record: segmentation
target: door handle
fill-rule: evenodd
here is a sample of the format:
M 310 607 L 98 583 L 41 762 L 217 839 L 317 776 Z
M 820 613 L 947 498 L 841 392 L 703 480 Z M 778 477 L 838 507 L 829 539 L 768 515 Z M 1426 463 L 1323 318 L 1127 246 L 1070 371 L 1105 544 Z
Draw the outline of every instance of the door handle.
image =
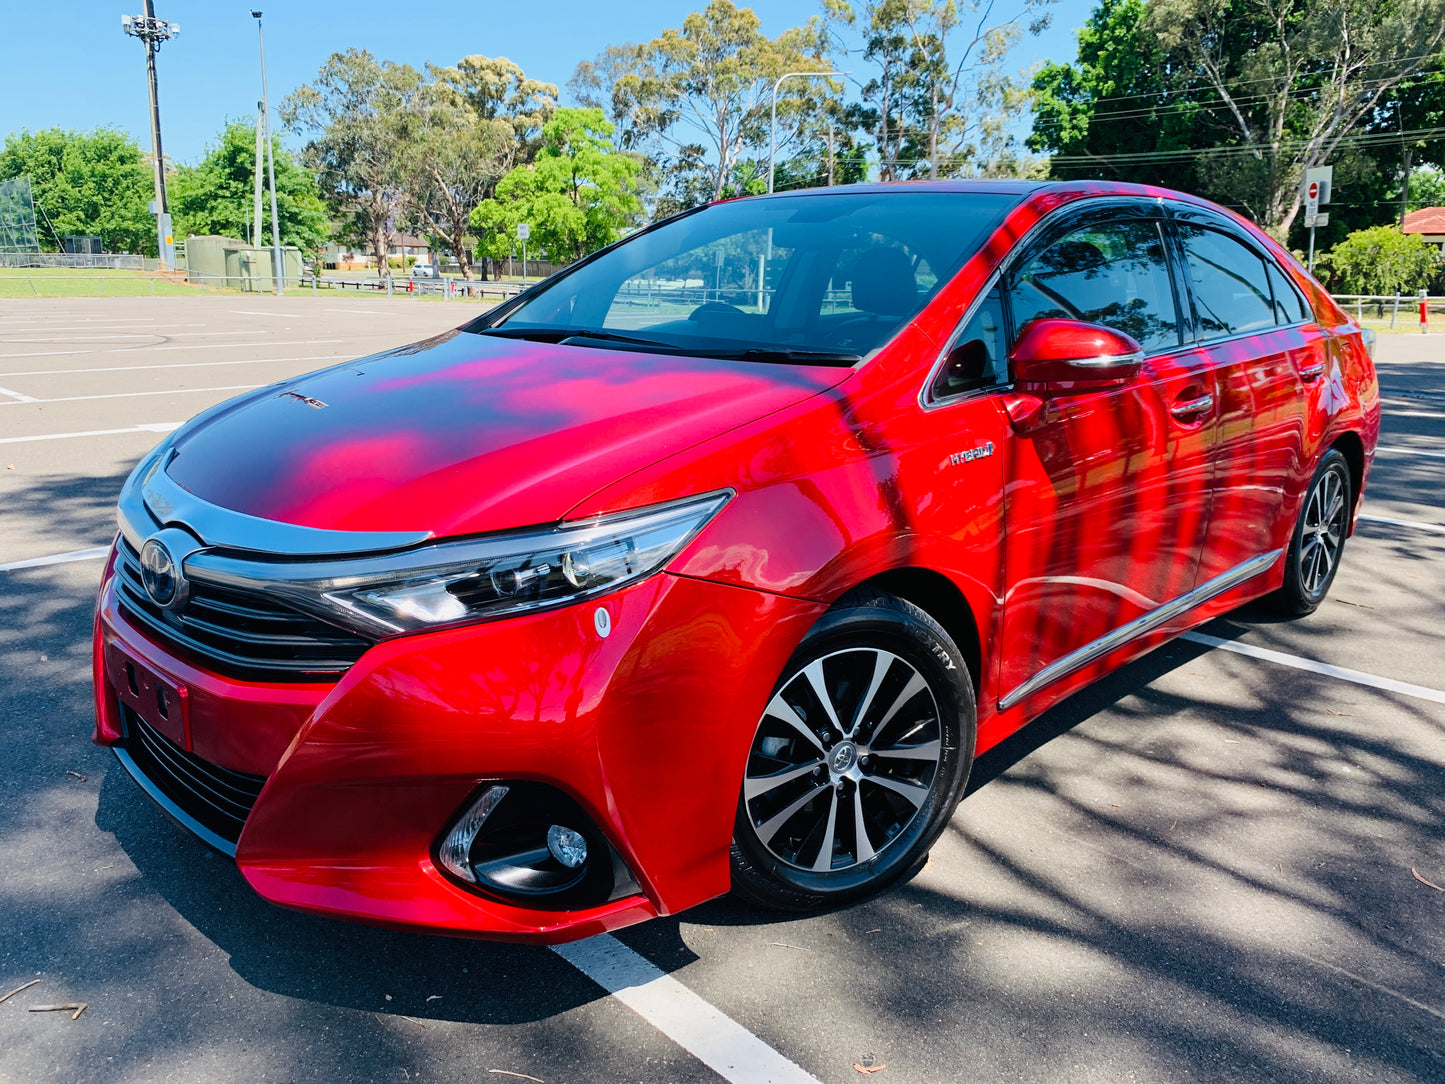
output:
M 1324 361 L 1320 361 L 1316 363 L 1300 368 L 1299 374 L 1302 381 L 1306 382 L 1310 382 L 1317 379 L 1323 375 L 1326 367 Z
M 1171 406 L 1171 413 L 1175 419 L 1182 421 L 1192 421 L 1213 409 L 1214 403 L 1214 398 L 1212 394 L 1207 392 L 1194 398 L 1178 400 Z

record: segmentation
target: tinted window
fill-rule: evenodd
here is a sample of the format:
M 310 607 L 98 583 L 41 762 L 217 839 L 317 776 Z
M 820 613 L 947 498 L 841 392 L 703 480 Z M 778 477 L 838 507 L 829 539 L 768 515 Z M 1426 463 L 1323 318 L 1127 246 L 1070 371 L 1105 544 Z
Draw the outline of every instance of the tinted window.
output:
M 1017 328 L 1039 317 L 1060 317 L 1104 324 L 1134 337 L 1150 353 L 1173 348 L 1180 343 L 1178 314 L 1158 224 L 1147 221 L 1119 221 L 1081 228 L 1058 239 L 1029 261 L 1016 276 L 1009 295 Z
M 1001 295 L 996 287 L 989 293 L 957 337 L 944 366 L 932 388 L 933 397 L 942 398 L 1000 382 L 1006 375 L 1006 354 Z
M 1022 196 L 992 192 L 965 193 L 843 190 L 742 200 L 713 205 L 640 234 L 582 266 L 536 288 L 532 296 L 500 321 L 479 319 L 468 330 L 525 336 L 587 331 L 625 335 L 664 350 L 722 353 L 775 348 L 866 354 L 886 342 L 980 246 Z
M 1277 324 L 1288 325 L 1314 319 L 1295 286 L 1287 280 L 1287 276 L 1273 264 L 1267 264 L 1268 276 L 1272 288 Z
M 1271 328 L 1276 324 L 1273 296 L 1263 259 L 1243 243 L 1221 232 L 1189 224 L 1179 224 L 1179 229 L 1200 335 L 1209 338 Z

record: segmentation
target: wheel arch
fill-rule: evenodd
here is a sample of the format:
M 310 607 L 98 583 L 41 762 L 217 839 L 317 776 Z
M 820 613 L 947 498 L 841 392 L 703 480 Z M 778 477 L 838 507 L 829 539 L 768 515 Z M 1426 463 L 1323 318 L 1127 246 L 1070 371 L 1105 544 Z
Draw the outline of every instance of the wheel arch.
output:
M 941 625 L 962 653 L 968 668 L 975 695 L 980 695 L 982 669 L 982 642 L 975 614 L 962 590 L 948 577 L 936 570 L 919 567 L 899 567 L 880 572 L 855 585 L 853 589 L 872 588 L 884 591 L 906 600 L 922 609 Z
M 1340 451 L 1345 457 L 1349 472 L 1353 508 L 1357 509 L 1362 499 L 1365 465 L 1365 449 L 1362 437 L 1352 430 L 1346 430 L 1335 439 L 1330 447 Z M 1353 529 L 1353 517 L 1350 525 Z

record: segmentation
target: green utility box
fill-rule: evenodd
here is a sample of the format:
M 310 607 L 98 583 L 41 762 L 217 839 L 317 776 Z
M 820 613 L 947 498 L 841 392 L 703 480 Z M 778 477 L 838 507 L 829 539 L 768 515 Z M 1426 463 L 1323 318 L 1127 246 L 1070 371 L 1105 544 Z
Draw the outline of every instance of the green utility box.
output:
M 241 239 L 210 235 L 189 237 L 186 241 L 187 279 L 200 284 L 254 292 L 272 292 L 274 288 L 272 249 L 252 247 L 249 243 Z M 285 284 L 290 288 L 299 288 L 302 274 L 302 259 L 299 247 L 283 246 L 281 252 Z

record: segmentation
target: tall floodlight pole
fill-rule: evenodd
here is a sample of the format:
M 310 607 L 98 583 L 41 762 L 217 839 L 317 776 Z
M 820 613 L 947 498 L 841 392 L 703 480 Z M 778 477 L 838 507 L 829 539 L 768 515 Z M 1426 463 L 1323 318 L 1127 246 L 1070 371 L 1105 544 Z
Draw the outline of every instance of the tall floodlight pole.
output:
M 167 205 L 157 86 L 156 53 L 161 43 L 179 35 L 179 25 L 155 18 L 153 0 L 144 0 L 144 13 L 140 15 L 123 15 L 121 20 L 124 33 L 142 40 L 145 46 L 151 117 L 155 198 L 152 209 L 157 218 L 158 253 L 161 269 L 174 268 L 174 248 Z
M 261 225 L 262 221 L 263 175 L 263 148 L 264 116 L 262 102 L 258 101 L 258 108 L 256 124 L 254 177 L 254 208 L 252 233 L 249 240 L 253 248 L 259 248 L 262 243 Z
M 254 9 L 251 13 L 257 22 L 260 49 L 263 95 L 261 107 L 264 121 L 264 136 L 266 144 L 272 225 L 273 268 L 275 275 L 275 288 L 277 296 L 284 295 L 284 272 L 281 260 L 281 247 L 274 166 L 274 152 L 269 125 L 269 101 L 267 91 L 264 49 L 264 35 L 262 29 L 262 12 Z
M 774 179 L 776 144 L 777 100 L 779 88 L 784 81 L 791 78 L 831 78 L 849 73 L 845 72 L 806 72 L 798 71 L 785 73 L 776 80 L 772 86 L 769 162 L 768 177 L 768 193 L 774 192 Z

